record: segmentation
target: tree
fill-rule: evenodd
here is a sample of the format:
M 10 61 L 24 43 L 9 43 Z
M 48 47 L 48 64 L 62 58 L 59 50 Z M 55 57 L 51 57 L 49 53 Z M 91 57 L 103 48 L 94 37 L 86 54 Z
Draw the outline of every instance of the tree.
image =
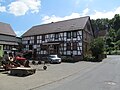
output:
M 114 18 L 113 19 L 113 27 L 116 31 L 117 32 L 120 27 L 120 15 L 119 14 L 115 14 Z
M 106 52 L 107 50 L 110 54 L 112 51 L 113 50 L 117 50 L 119 45 L 118 43 L 120 39 L 120 14 L 115 14 L 115 16 L 111 19 L 106 18 L 93 20 L 91 21 L 94 29 L 94 33 L 96 36 L 100 33 L 97 33 L 101 30 L 107 30 L 108 32 L 107 36 L 106 34 L 107 37 L 105 38 L 106 42 L 106 46 L 105 44 L 106 48 Z M 117 42 L 117 46 L 116 44 Z
M 115 46 L 116 40 L 116 33 L 114 28 L 113 30 L 112 26 L 109 30 L 108 37 L 107 35 L 106 42 L 106 46 L 109 46 L 107 47 L 106 47 L 106 51 L 110 53 L 108 54 L 111 54 L 112 50 L 116 50 L 116 44 Z
M 116 38 L 118 42 L 119 39 L 120 41 L 120 28 L 117 32 Z
M 103 53 L 104 51 L 104 40 L 101 38 L 97 38 L 93 40 L 90 45 L 91 46 L 90 49 L 92 53 L 92 57 L 93 56 L 97 59 L 98 59 L 98 55 Z
M 110 47 L 112 40 L 109 36 L 106 40 L 106 45 L 108 45 Z
M 109 33 L 109 37 L 111 38 L 112 42 L 115 42 L 116 38 L 116 33 L 114 29 L 112 28 L 110 28 Z
M 116 44 L 120 50 L 120 41 L 119 39 L 116 43 Z

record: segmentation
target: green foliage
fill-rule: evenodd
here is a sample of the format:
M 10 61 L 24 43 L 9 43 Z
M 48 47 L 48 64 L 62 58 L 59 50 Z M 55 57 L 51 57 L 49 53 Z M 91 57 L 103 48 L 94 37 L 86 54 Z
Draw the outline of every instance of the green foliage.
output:
M 115 45 L 112 41 L 110 45 L 109 47 L 115 48 L 114 47 Z
M 61 57 L 62 61 L 62 62 L 66 62 L 73 63 L 78 62 L 76 60 L 69 56 L 63 56 Z
M 110 28 L 109 32 L 109 36 L 113 42 L 116 40 L 116 33 L 114 29 L 112 28 Z
M 106 38 L 106 46 L 105 44 L 106 48 L 106 50 L 109 54 L 113 54 L 111 53 L 114 49 L 115 51 L 119 49 L 120 49 L 119 43 L 120 37 L 120 14 L 115 14 L 115 16 L 111 19 L 107 19 L 109 18 L 105 19 L 107 18 L 93 20 L 91 21 L 94 29 L 94 32 L 97 36 L 98 33 L 97 32 L 101 30 L 107 30 L 108 32 L 109 33 L 105 35 L 108 36 Z
M 96 58 L 93 56 L 85 56 L 83 60 L 85 61 L 92 62 L 101 62 L 102 60 L 102 59 L 106 58 L 106 55 L 104 54 L 100 54 L 99 53 L 98 58 Z
M 106 18 L 101 19 L 91 20 L 93 28 L 94 28 L 94 30 L 108 30 L 108 31 L 112 28 L 115 32 L 116 33 L 120 28 L 120 15 L 119 14 L 115 14 L 114 18 L 110 19 Z M 95 32 L 97 31 L 93 31 Z M 112 35 L 112 34 L 111 33 L 111 35 Z M 114 35 L 114 34 L 113 33 L 113 35 Z
M 120 40 L 120 28 L 117 32 L 117 34 L 116 39 L 119 40 Z
M 120 41 L 119 39 L 116 43 L 116 44 L 120 50 Z
M 106 45 L 108 45 L 110 47 L 112 40 L 110 37 L 106 39 Z
M 92 57 L 93 56 L 96 58 L 98 58 L 98 55 L 103 53 L 104 51 L 104 40 L 101 38 L 97 38 L 93 40 L 90 45 L 91 45 L 90 49 L 92 53 Z
M 120 55 L 120 50 L 113 50 L 115 51 L 111 51 L 111 55 Z
M 108 24 L 110 20 L 107 18 L 103 19 L 99 19 L 93 20 L 94 19 L 91 20 L 93 28 L 94 28 L 95 31 L 96 29 L 96 28 L 100 30 L 104 30 L 108 29 Z
M 117 32 L 120 27 L 120 15 L 119 14 L 115 14 L 114 18 L 113 19 L 113 27 Z
M 86 56 L 82 59 L 85 61 L 91 61 L 92 62 L 96 60 L 95 57 L 90 56 Z

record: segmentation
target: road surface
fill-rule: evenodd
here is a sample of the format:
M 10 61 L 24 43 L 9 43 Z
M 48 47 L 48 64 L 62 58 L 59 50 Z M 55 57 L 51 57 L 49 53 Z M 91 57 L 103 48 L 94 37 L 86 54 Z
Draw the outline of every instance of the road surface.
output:
M 102 62 L 86 69 L 81 70 L 77 73 L 61 80 L 55 82 L 50 84 L 44 85 L 40 87 L 37 87 L 30 90 L 120 90 L 120 56 L 115 55 L 117 56 L 107 56 L 109 57 Z

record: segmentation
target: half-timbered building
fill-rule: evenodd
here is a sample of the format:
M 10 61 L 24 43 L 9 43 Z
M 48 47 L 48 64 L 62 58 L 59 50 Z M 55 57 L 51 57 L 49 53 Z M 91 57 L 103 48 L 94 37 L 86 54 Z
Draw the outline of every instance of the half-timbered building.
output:
M 16 35 L 11 26 L 9 26 L 11 25 L 6 23 L 0 22 L 0 52 L 1 50 L 0 54 L 1 52 L 0 56 L 4 55 L 3 54 L 3 51 L 7 51 L 8 52 L 16 50 L 17 46 L 18 48 L 18 43 L 22 42 L 21 41 L 21 39 L 17 37 L 16 36 Z
M 62 56 L 72 56 L 81 59 L 79 58 L 83 58 L 83 56 L 90 53 L 89 51 L 90 43 L 93 38 L 93 30 L 91 24 L 90 17 L 88 16 L 84 17 L 78 18 L 62 21 L 49 23 L 50 24 L 46 24 L 34 26 L 31 28 L 26 32 L 22 35 L 22 43 L 24 46 L 24 50 L 32 50 L 34 51 L 34 55 L 37 55 L 39 57 L 43 55 L 50 54 L 58 54 Z

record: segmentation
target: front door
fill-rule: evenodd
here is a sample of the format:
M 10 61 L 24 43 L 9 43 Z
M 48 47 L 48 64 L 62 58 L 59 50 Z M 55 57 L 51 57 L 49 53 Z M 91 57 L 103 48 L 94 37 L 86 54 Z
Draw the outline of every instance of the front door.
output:
M 59 53 L 59 45 L 54 45 L 54 53 L 57 54 Z
M 58 44 L 56 45 L 57 44 L 53 44 L 49 46 L 48 51 L 49 54 L 59 54 L 59 45 Z

